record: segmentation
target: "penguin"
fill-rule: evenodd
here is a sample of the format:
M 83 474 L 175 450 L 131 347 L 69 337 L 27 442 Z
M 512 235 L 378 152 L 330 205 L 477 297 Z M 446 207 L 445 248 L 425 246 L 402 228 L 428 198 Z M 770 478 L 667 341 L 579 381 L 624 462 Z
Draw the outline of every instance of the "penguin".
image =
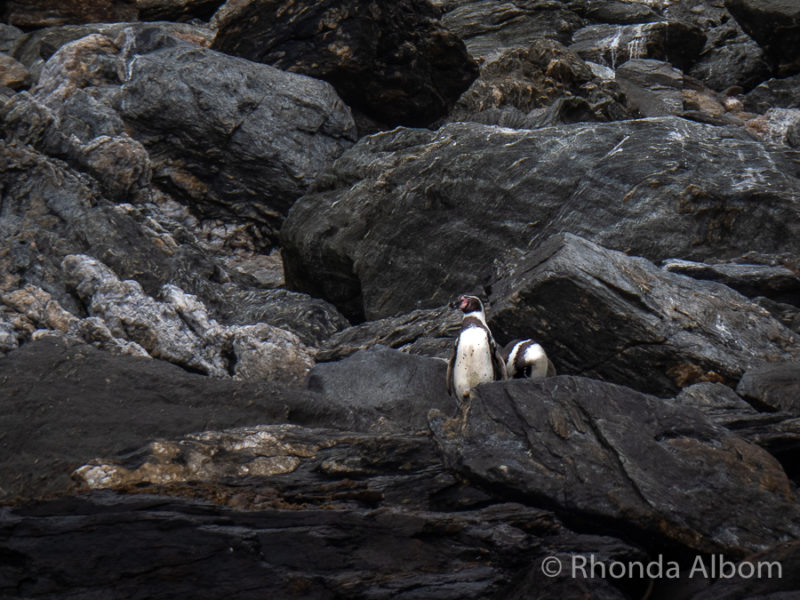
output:
M 556 375 L 556 370 L 553 364 L 549 359 L 541 345 L 530 339 L 521 340 L 517 339 L 511 342 L 504 347 L 501 354 L 505 362 L 508 378 L 524 378 L 539 379 Z
M 447 392 L 455 395 L 460 402 L 469 397 L 470 390 L 481 383 L 506 379 L 505 364 L 497 349 L 495 341 L 487 324 L 484 308 L 480 299 L 474 296 L 463 295 L 458 299 L 458 307 L 463 313 L 461 330 L 455 341 L 453 353 L 448 364 L 447 379 Z

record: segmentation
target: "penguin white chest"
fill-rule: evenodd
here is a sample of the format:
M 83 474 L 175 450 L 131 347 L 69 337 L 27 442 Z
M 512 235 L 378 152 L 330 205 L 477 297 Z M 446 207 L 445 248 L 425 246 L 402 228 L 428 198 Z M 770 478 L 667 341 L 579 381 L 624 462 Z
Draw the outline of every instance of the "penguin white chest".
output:
M 538 344 L 532 344 L 526 348 L 524 354 L 524 363 L 531 366 L 531 373 L 530 377 L 533 379 L 537 379 L 546 377 L 548 368 L 548 362 L 547 357 L 542 347 Z
M 463 331 L 459 337 L 453 372 L 453 385 L 458 398 L 463 398 L 469 395 L 470 390 L 481 383 L 494 381 L 494 372 L 492 360 L 492 351 L 488 335 L 482 327 L 469 327 Z

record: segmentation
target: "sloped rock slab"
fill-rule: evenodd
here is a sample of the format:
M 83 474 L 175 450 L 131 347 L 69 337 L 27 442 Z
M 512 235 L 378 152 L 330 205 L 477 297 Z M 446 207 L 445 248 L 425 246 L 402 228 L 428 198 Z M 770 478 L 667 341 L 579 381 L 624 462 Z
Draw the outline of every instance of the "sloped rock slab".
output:
M 524 500 L 600 521 L 613 522 L 629 531 L 670 540 L 696 550 L 728 552 L 735 556 L 766 549 L 783 540 L 796 540 L 800 534 L 800 510 L 787 478 L 777 461 L 763 450 L 706 421 L 701 414 L 619 386 L 574 377 L 560 376 L 538 382 L 518 381 L 481 385 L 473 394 L 468 408 L 460 418 L 448 420 L 433 412 L 430 426 L 450 468 L 465 478 Z
M 654 260 L 677 258 L 696 260 L 733 258 L 749 252 L 800 254 L 800 235 L 797 231 L 800 179 L 790 154 L 768 148 L 738 128 L 703 125 L 671 117 L 618 122 L 566 125 L 530 131 L 454 122 L 434 131 L 399 129 L 365 138 L 336 161 L 314 190 L 294 204 L 281 232 L 287 286 L 333 302 L 352 322 L 403 314 L 415 309 L 442 306 L 466 290 L 478 291 L 494 277 L 494 271 L 518 259 L 513 250 L 526 250 L 549 235 L 567 231 L 610 247 Z
M 560 372 L 587 374 L 648 392 L 666 396 L 689 384 L 704 380 L 724 382 L 734 387 L 745 370 L 765 361 L 800 359 L 797 336 L 760 307 L 725 286 L 664 272 L 648 261 L 606 249 L 570 234 L 562 234 L 541 245 L 515 267 L 513 273 L 493 284 L 494 301 L 489 323 L 499 341 L 529 336 L 543 344 Z

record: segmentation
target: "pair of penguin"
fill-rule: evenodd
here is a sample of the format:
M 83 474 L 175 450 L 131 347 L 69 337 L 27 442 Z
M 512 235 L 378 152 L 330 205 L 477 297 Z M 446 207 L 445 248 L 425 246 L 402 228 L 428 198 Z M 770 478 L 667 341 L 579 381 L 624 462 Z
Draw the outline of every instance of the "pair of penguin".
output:
M 527 377 L 536 379 L 555 375 L 555 368 L 540 345 L 529 339 L 512 341 L 501 350 L 497 348 L 495 341 L 487 324 L 484 307 L 480 299 L 474 296 L 464 295 L 458 299 L 458 308 L 464 313 L 460 333 L 456 339 L 452 356 L 448 364 L 447 379 L 447 393 L 455 394 L 460 402 L 468 397 L 471 389 L 481 383 L 511 378 Z

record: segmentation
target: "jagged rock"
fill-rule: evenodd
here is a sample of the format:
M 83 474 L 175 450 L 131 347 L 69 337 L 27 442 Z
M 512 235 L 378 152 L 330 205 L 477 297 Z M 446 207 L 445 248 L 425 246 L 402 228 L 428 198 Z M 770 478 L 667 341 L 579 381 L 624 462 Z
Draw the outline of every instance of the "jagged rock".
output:
M 590 25 L 575 32 L 569 48 L 585 60 L 609 66 L 614 69 L 618 66 L 632 59 L 648 58 L 667 61 L 680 68 L 687 68 L 695 62 L 705 42 L 705 35 L 697 28 L 678 22 L 659 21 L 651 23 L 643 23 L 632 25 Z
M 219 6 L 223 4 L 225 0 L 136 0 L 136 4 L 139 14 L 139 18 L 143 21 L 156 21 L 160 20 L 171 21 L 182 21 L 192 19 L 208 20 Z
M 683 389 L 673 400 L 677 407 L 686 406 L 699 410 L 712 422 L 722 426 L 747 441 L 760 446 L 771 453 L 782 465 L 788 476 L 797 483 L 800 472 L 797 460 L 800 447 L 800 419 L 787 412 L 760 412 L 725 385 L 714 383 L 699 383 Z
M 598 521 L 622 523 L 644 535 L 680 543 L 696 551 L 725 552 L 735 556 L 769 548 L 782 541 L 796 539 L 800 533 L 800 512 L 789 482 L 779 464 L 769 454 L 705 420 L 700 413 L 618 386 L 581 378 L 559 376 L 535 382 L 522 380 L 482 385 L 473 391 L 468 408 L 460 418 L 447 420 L 435 412 L 431 416 L 431 428 L 450 468 L 470 481 L 490 486 L 518 499 L 537 499 L 561 511 Z M 743 511 L 742 506 L 759 506 L 759 511 Z
M 301 73 L 330 82 L 348 105 L 384 125 L 426 125 L 445 115 L 458 97 L 477 75 L 477 66 L 468 56 L 462 42 L 439 24 L 436 11 L 426 1 L 406 0 L 380 4 L 364 0 L 301 2 L 288 7 L 275 0 L 252 0 L 218 24 L 218 32 L 213 48 L 290 71 Z
M 509 50 L 482 66 L 480 76 L 458 100 L 449 118 L 453 121 L 477 120 L 486 124 L 487 111 L 502 109 L 498 116 L 507 114 L 510 109 L 526 114 L 538 108 L 545 108 L 564 97 L 571 100 L 575 97 L 583 99 L 590 104 L 588 120 L 606 121 L 631 117 L 624 107 L 624 100 L 617 86 L 612 83 L 598 79 L 585 62 L 558 42 L 551 40 L 537 40 L 528 47 Z
M 448 359 L 452 351 L 454 339 L 461 326 L 461 313 L 446 306 L 435 309 L 420 309 L 403 315 L 370 321 L 344 329 L 334 334 L 323 343 L 317 355 L 318 361 L 323 362 L 339 360 L 358 351 L 381 345 L 416 354 Z
M 95 33 L 102 34 L 112 39 L 116 38 L 125 30 L 131 28 L 135 31 L 149 30 L 157 28 L 186 41 L 207 48 L 213 40 L 214 33 L 210 28 L 193 24 L 161 22 L 151 22 L 149 23 L 103 23 L 80 25 L 64 25 L 35 30 L 19 37 L 9 51 L 13 56 L 28 68 L 34 81 L 37 80 L 45 62 L 63 45 Z
M 30 82 L 30 76 L 25 66 L 7 54 L 0 52 L 0 85 L 14 90 L 18 90 L 26 87 Z
M 94 258 L 72 254 L 62 261 L 67 284 L 79 296 L 90 315 L 101 318 L 113 337 L 134 342 L 146 350 L 150 355 L 208 375 L 221 376 L 232 374 L 241 379 L 256 378 L 287 382 L 301 382 L 314 363 L 312 352 L 294 334 L 266 324 L 226 327 L 212 319 L 202 301 L 169 283 L 161 289 L 161 302 L 147 296 L 136 281 L 120 281 L 110 269 Z
M 800 22 L 800 7 L 792 0 L 725 0 L 725 6 L 739 23 L 746 33 L 761 44 L 776 63 L 779 72 L 788 75 L 800 71 Z
M 45 291 L 35 286 L 28 284 L 23 288 L 0 295 L 0 302 L 16 312 L 22 314 L 38 328 L 56 330 L 67 333 L 77 323 L 78 319 L 66 310 Z
M 752 403 L 767 410 L 776 411 L 780 410 L 788 412 L 796 416 L 800 416 L 800 364 L 792 362 L 762 365 L 745 372 L 736 389 L 738 394 Z
M 543 344 L 559 371 L 598 377 L 651 393 L 667 395 L 698 381 L 718 381 L 735 386 L 744 371 L 762 361 L 792 360 L 800 357 L 796 336 L 771 317 L 765 310 L 721 284 L 696 280 L 662 271 L 647 260 L 604 249 L 575 235 L 561 234 L 548 240 L 517 264 L 509 275 L 493 284 L 490 325 L 500 344 L 515 338 L 532 338 Z
M 135 21 L 139 15 L 136 6 L 136 0 L 6 0 L 2 16 L 4 22 L 18 27 L 29 28 L 34 28 L 66 24 L 73 24 L 99 22 L 103 23 L 125 21 Z
M 740 264 L 734 263 L 708 264 L 676 259 L 664 261 L 663 268 L 670 272 L 689 276 L 697 279 L 717 281 L 751 298 L 761 296 L 780 302 L 788 303 L 800 306 L 800 277 L 787 267 L 755 264 Z
M 24 33 L 21 29 L 5 23 L 0 23 L 0 52 L 8 53 L 12 50 L 16 43 L 24 34 Z
M 29 596 L 88 589 L 118 598 L 134 598 L 144 594 L 209 600 L 224 595 L 249 600 L 263 598 L 265 581 L 269 583 L 269 598 L 284 600 L 300 597 L 331 600 L 338 597 L 412 600 L 422 598 L 449 600 L 478 600 L 493 596 L 511 598 L 514 587 L 528 597 L 547 589 L 549 598 L 573 598 L 591 591 L 598 600 L 622 600 L 626 597 L 605 579 L 578 580 L 565 576 L 549 580 L 541 574 L 540 560 L 558 548 L 578 548 L 604 562 L 643 560 L 643 553 L 620 541 L 599 536 L 579 536 L 569 531 L 550 513 L 512 503 L 457 512 L 413 511 L 400 507 L 373 509 L 365 508 L 281 507 L 250 511 L 233 510 L 206 502 L 154 496 L 124 496 L 96 493 L 77 498 L 52 501 L 25 508 L 9 508 L 0 514 L 0 536 L 11 559 L 4 561 L 0 593 L 11 598 L 22 585 Z M 520 567 L 534 574 L 527 582 L 516 581 L 515 575 Z M 122 563 L 126 568 L 92 568 L 92 566 Z
M 723 91 L 737 85 L 746 90 L 751 88 L 770 76 L 771 68 L 762 48 L 745 33 L 724 7 L 723 0 L 683 0 L 679 2 L 670 2 L 665 5 L 663 12 L 664 17 L 671 21 L 679 21 L 689 26 L 697 27 L 706 34 L 706 43 L 695 64 L 686 70 L 687 74 L 701 81 L 714 90 Z
M 744 108 L 752 112 L 763 114 L 771 108 L 800 108 L 800 74 L 782 79 L 770 79 L 763 82 L 743 97 Z
M 769 110 L 763 115 L 748 121 L 746 124 L 747 128 L 766 140 L 776 144 L 784 144 L 791 147 L 793 136 L 792 131 L 800 127 L 800 109 L 792 109 L 774 108 Z
M 410 355 L 380 345 L 367 350 L 360 351 L 341 361 L 317 364 L 309 374 L 306 385 L 310 390 L 321 393 L 332 401 L 351 410 L 353 422 L 346 427 L 357 430 L 385 430 L 418 431 L 426 429 L 428 409 L 437 408 L 449 414 L 455 409 L 455 401 L 448 395 L 445 385 L 447 365 L 443 360 Z
M 585 24 L 585 19 L 561 3 L 498 2 L 483 0 L 456 3 L 458 6 L 446 7 L 442 20 L 443 25 L 463 40 L 469 52 L 473 57 L 490 59 L 511 48 L 525 48 L 537 40 L 545 39 L 553 39 L 563 44 L 569 43 L 573 32 Z
M 304 346 L 298 337 L 289 331 L 263 323 L 254 325 L 233 327 L 229 330 L 231 349 L 236 358 L 234 369 L 234 376 L 239 379 L 258 379 L 288 382 L 302 382 L 314 365 L 314 358 L 312 352 Z
M 666 62 L 649 59 L 632 59 L 619 66 L 616 70 L 616 82 L 624 93 L 630 106 L 646 117 L 673 115 L 683 112 L 683 73 Z
M 287 286 L 330 301 L 354 323 L 446 304 L 457 294 L 489 284 L 496 270 L 515 263 L 514 248 L 522 251 L 559 232 L 572 232 L 611 248 L 659 261 L 668 258 L 726 260 L 749 252 L 800 255 L 800 235 L 794 234 L 800 181 L 790 155 L 761 144 L 739 128 L 701 125 L 677 117 L 561 126 L 520 132 L 471 123 L 449 123 L 435 132 L 401 129 L 366 137 L 334 163 L 334 167 L 317 182 L 316 191 L 303 197 L 293 206 L 281 232 Z

